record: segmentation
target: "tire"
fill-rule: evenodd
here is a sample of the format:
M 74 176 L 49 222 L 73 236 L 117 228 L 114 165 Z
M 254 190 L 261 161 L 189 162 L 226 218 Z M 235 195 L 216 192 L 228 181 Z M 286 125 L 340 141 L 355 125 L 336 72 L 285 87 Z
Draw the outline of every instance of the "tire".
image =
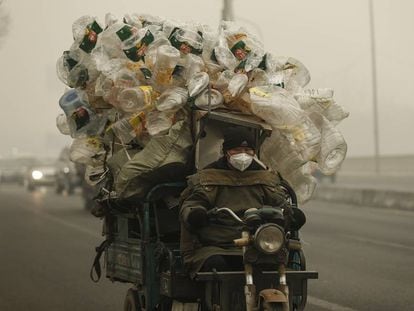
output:
M 137 291 L 134 289 L 130 288 L 127 292 L 124 302 L 124 306 L 123 310 L 126 311 L 141 311 L 141 309 L 140 305 Z
M 305 271 L 306 269 L 306 259 L 304 254 L 302 250 L 298 251 L 294 251 L 289 254 L 289 263 L 288 265 L 291 269 L 299 271 Z M 299 311 L 304 310 L 306 305 L 307 299 L 307 280 L 302 281 L 302 288 L 303 296 L 296 296 L 288 295 L 291 300 L 291 309 L 294 311 Z

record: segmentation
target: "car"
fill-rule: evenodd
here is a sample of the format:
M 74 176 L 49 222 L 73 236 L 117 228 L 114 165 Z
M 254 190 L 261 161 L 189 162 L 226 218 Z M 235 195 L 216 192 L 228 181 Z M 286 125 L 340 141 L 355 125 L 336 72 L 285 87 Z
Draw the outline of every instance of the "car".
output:
M 27 170 L 24 182 L 25 187 L 29 191 L 34 191 L 37 187 L 42 186 L 56 186 L 56 169 L 53 162 L 50 164 L 39 164 L 33 166 Z
M 35 158 L 26 156 L 28 157 L 16 157 L 0 158 L 0 183 L 14 183 L 23 184 L 26 170 L 36 162 Z
M 61 152 L 55 166 L 56 170 L 56 187 L 55 189 L 57 194 L 61 194 L 65 192 L 70 195 L 74 193 L 75 189 L 81 185 L 81 178 L 77 169 L 74 163 L 70 160 L 69 151 L 69 147 L 64 147 Z

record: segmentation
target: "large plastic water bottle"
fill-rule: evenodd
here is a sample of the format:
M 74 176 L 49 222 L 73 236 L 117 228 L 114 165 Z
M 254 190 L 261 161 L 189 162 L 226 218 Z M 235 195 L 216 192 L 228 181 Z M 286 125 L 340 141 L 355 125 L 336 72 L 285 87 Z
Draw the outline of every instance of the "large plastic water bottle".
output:
M 153 90 L 151 86 L 140 86 L 136 87 L 125 88 L 120 91 L 118 95 L 118 100 L 119 104 L 118 107 L 125 112 L 132 113 L 140 111 L 149 108 L 152 104 Z
M 172 74 L 180 58 L 180 52 L 175 48 L 171 46 L 165 45 L 161 45 L 163 46 L 158 47 L 157 52 L 156 62 L 154 66 L 153 73 L 153 87 L 160 91 L 165 90 L 171 84 L 171 80 Z
M 114 123 L 111 127 L 115 134 L 120 140 L 123 144 L 127 144 L 132 140 L 140 136 L 143 130 L 143 126 L 145 118 L 145 112 L 141 112 L 120 120 Z
M 188 81 L 188 89 L 189 95 L 190 97 L 194 97 L 201 93 L 204 89 L 206 89 L 209 83 L 209 75 L 205 72 L 200 72 L 196 74 Z
M 71 134 L 72 136 L 76 136 L 87 131 L 93 124 L 96 119 L 96 115 L 91 109 L 88 103 L 86 95 L 84 92 L 77 89 L 71 89 L 65 93 L 60 99 L 58 103 L 67 116 L 67 120 Z
M 336 172 L 340 167 L 345 158 L 347 151 L 347 145 L 345 140 L 339 130 L 335 128 L 333 124 L 320 114 L 314 112 L 309 115 L 313 122 L 320 128 L 321 132 L 321 144 L 320 151 L 316 157 L 316 160 L 322 173 L 330 175 Z
M 188 93 L 186 89 L 184 88 L 178 87 L 174 87 L 163 92 L 156 102 L 156 106 L 157 110 L 162 111 L 176 111 L 186 105 L 188 98 Z
M 314 170 L 315 164 L 312 162 L 307 162 L 307 163 L 286 175 L 284 177 L 294 189 L 298 199 L 299 203 L 304 203 L 308 201 L 312 196 L 317 184 L 317 180 L 310 174 Z
M 70 135 L 70 129 L 68 124 L 66 115 L 64 114 L 59 114 L 56 119 L 56 125 L 59 131 L 64 135 Z
M 105 151 L 103 147 L 102 140 L 97 137 L 84 137 L 80 138 L 76 138 L 74 139 L 70 148 L 70 160 L 76 163 L 85 164 L 100 163 L 100 157 L 104 155 Z

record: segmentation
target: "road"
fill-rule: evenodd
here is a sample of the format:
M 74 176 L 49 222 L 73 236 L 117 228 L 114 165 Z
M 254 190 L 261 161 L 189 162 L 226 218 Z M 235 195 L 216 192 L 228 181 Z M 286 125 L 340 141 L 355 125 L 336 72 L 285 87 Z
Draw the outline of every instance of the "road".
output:
M 101 222 L 83 210 L 79 196 L 65 197 L 57 196 L 50 189 L 29 193 L 16 186 L 0 185 L 0 311 L 41 310 L 68 310 L 87 311 L 122 310 L 123 299 L 128 285 L 113 283 L 103 278 L 98 285 L 89 280 L 89 271 L 94 253 L 94 247 L 100 243 Z M 414 213 L 317 202 L 310 202 L 304 209 L 309 219 L 302 233 L 309 269 L 319 271 L 321 279 L 309 281 L 309 303 L 306 310 L 367 311 L 404 311 L 414 310 Z

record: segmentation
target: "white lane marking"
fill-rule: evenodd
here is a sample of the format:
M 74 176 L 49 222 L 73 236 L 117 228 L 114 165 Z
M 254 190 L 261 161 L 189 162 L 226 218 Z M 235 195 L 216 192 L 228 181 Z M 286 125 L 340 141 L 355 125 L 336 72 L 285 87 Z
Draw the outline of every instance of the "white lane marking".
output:
M 307 299 L 307 303 L 324 309 L 332 311 L 356 311 L 358 310 L 354 309 L 336 304 L 331 302 L 320 299 L 312 296 L 308 296 Z
M 377 240 L 367 238 L 359 237 L 361 236 L 347 235 L 341 235 L 343 236 L 352 239 L 362 242 L 369 243 L 377 245 L 390 247 L 406 249 L 407 250 L 414 250 L 414 247 L 409 246 L 397 243 L 385 242 Z
M 83 227 L 78 225 L 61 219 L 57 217 L 47 213 L 39 213 L 38 215 L 42 217 L 46 218 L 53 221 L 65 226 L 69 228 L 71 228 L 94 237 L 98 238 L 102 238 L 102 236 L 94 231 L 89 230 Z

